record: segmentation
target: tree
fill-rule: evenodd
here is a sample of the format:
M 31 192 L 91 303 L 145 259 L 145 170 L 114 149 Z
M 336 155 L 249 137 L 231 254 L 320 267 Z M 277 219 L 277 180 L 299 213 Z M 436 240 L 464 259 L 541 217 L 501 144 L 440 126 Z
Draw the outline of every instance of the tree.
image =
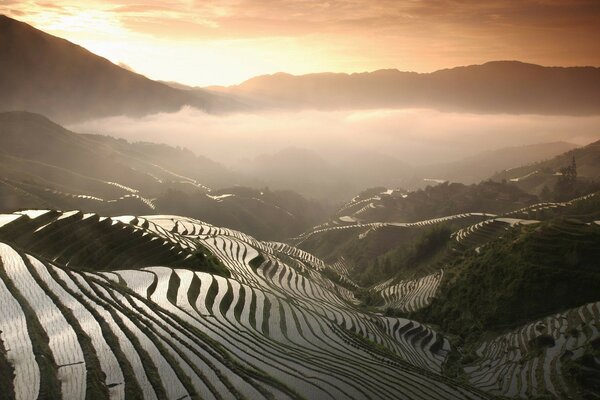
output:
M 561 201 L 567 200 L 576 197 L 576 193 L 577 171 L 576 160 L 573 154 L 572 160 L 570 165 L 562 168 L 559 171 L 559 177 L 554 189 L 556 200 Z

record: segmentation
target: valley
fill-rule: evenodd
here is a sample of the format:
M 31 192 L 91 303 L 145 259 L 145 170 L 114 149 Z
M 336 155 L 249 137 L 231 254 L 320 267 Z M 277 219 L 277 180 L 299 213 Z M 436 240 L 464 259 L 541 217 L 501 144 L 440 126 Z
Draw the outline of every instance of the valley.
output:
M 584 398 L 595 391 L 599 319 L 597 290 L 599 286 L 600 212 L 595 143 L 541 163 L 552 178 L 544 195 L 555 201 L 541 201 L 539 191 L 528 182 L 539 179 L 540 174 L 524 174 L 518 179 L 505 179 L 533 167 L 521 167 L 472 185 L 439 181 L 419 190 L 369 188 L 325 216 L 330 208 L 292 192 L 236 186 L 213 190 L 208 184 L 244 178 L 184 149 L 73 133 L 36 114 L 0 113 L 3 147 L 2 208 L 0 219 L 2 302 L 8 305 L 0 319 L 20 321 L 0 333 L 4 355 L 1 372 L 10 398 L 176 398 L 458 398 Z M 555 174 L 574 155 L 582 172 L 566 191 Z M 210 222 L 194 218 L 203 214 Z

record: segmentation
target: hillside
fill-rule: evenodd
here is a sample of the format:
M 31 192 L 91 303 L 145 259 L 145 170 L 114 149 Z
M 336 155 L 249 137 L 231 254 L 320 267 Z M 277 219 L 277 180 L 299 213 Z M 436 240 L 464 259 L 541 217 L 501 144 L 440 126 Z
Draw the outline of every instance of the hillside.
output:
M 255 77 L 238 85 L 224 88 L 209 88 L 212 90 L 260 101 L 273 108 L 344 109 L 388 108 L 431 108 L 446 111 L 456 111 L 482 113 L 538 114 L 551 115 L 598 115 L 600 111 L 600 68 L 588 67 L 547 67 L 513 61 L 494 61 L 483 64 L 441 70 L 430 73 L 403 72 L 393 69 L 351 74 L 337 73 L 324 73 L 295 76 L 283 73 Z
M 145 398 L 211 397 L 288 398 L 354 398 L 396 396 L 405 386 L 413 389 L 408 399 L 489 398 L 499 395 L 511 398 L 525 398 L 543 394 L 552 398 L 586 398 L 594 393 L 594 373 L 600 366 L 594 359 L 600 316 L 597 290 L 600 223 L 600 199 L 597 193 L 563 203 L 536 203 L 496 215 L 488 213 L 465 213 L 412 222 L 340 223 L 319 228 L 296 240 L 301 247 L 315 238 L 344 247 L 350 256 L 324 259 L 282 242 L 260 241 L 241 232 L 185 217 L 159 215 L 108 217 L 77 211 L 30 210 L 0 216 L 0 283 L 4 283 L 3 303 L 26 324 L 28 330 L 2 337 L 10 361 L 16 352 L 28 362 L 26 370 L 9 361 L 3 361 L 7 393 L 31 391 L 69 398 L 83 393 L 100 398 L 143 392 Z M 379 260 L 369 273 L 381 280 L 366 287 L 357 282 L 361 271 L 352 261 L 352 254 Z M 223 198 L 257 195 L 253 189 L 235 188 Z M 68 372 L 72 380 L 61 380 L 59 365 L 79 365 Z M 62 333 L 59 340 L 54 327 L 45 323 L 48 314 L 54 316 Z M 360 197 L 394 195 L 374 188 Z M 503 380 L 493 378 L 505 368 L 510 368 Z M 306 378 L 307 374 L 320 377 L 317 382 Z M 335 247 L 315 250 L 335 253 Z
M 356 189 L 356 184 L 351 181 L 352 175 L 323 157 L 312 151 L 300 148 L 285 148 L 272 154 L 262 154 L 252 160 L 244 160 L 243 165 L 240 166 L 239 171 L 274 189 L 292 189 L 299 192 L 308 197 L 332 201 L 340 201 L 352 195 Z
M 99 135 L 82 135 L 69 131 L 40 115 L 24 112 L 0 113 L 0 210 L 7 211 L 32 207 L 39 208 L 77 209 L 111 214 L 139 214 L 154 213 L 164 209 L 166 213 L 196 215 L 210 222 L 248 231 L 262 238 L 279 239 L 299 233 L 321 219 L 324 212 L 319 205 L 292 193 L 255 191 L 251 194 L 236 194 L 233 185 L 254 182 L 230 171 L 218 163 L 184 149 L 149 143 L 133 143 Z M 217 190 L 211 195 L 213 185 L 232 190 Z
M 391 278 L 412 279 L 436 272 L 450 250 L 447 246 L 451 233 L 503 214 L 535 204 L 538 199 L 509 184 L 485 181 L 475 185 L 452 184 L 444 183 L 411 192 L 381 188 L 373 188 L 362 193 L 340 208 L 328 222 L 318 225 L 298 236 L 288 239 L 288 243 L 313 254 L 330 263 L 343 262 L 351 278 L 361 285 L 368 286 Z
M 96 268 L 84 271 L 74 265 L 64 266 L 69 257 L 81 253 L 77 246 L 62 247 L 62 259 L 52 262 L 36 241 L 20 241 L 21 247 L 0 243 L 0 317 L 2 345 L 0 379 L 9 398 L 123 398 L 268 398 L 294 399 L 309 398 L 354 398 L 459 399 L 486 399 L 492 396 L 441 374 L 441 366 L 450 349 L 447 341 L 432 330 L 416 322 L 359 311 L 352 293 L 325 277 L 322 265 L 275 243 L 260 242 L 240 232 L 216 227 L 186 217 L 158 216 L 108 218 L 106 223 L 129 226 L 129 236 L 137 232 L 182 245 L 181 252 L 197 251 L 210 252 L 227 268 L 230 278 L 180 267 L 158 266 L 148 259 L 150 266 L 99 272 Z M 27 212 L 0 216 L 0 234 L 13 231 L 15 224 L 53 228 L 68 218 L 71 224 L 99 224 L 97 215 L 62 213 Z M 34 223 L 42 217 L 45 225 Z
M 515 185 L 528 192 L 541 195 L 543 191 L 547 191 L 545 200 L 554 200 L 556 193 L 552 193 L 561 177 L 561 169 L 570 166 L 574 158 L 576 164 L 577 178 L 577 184 L 573 192 L 568 195 L 574 197 L 583 194 L 591 186 L 598 184 L 600 176 L 600 141 L 596 141 L 585 146 L 573 149 L 549 159 L 505 170 L 495 174 L 490 178 L 495 181 L 500 181 L 504 180 L 512 182 Z
M 490 242 L 479 254 L 467 254 L 453 265 L 448 265 L 449 276 L 441 287 L 437 297 L 423 313 L 425 319 L 440 324 L 444 330 L 465 335 L 476 335 L 482 331 L 513 327 L 539 317 L 592 302 L 597 300 L 597 289 L 600 285 L 600 269 L 597 261 L 600 257 L 600 230 L 597 224 L 590 224 L 572 219 L 558 219 L 539 224 L 525 225 L 508 233 L 501 239 Z
M 468 184 L 477 183 L 488 178 L 492 175 L 518 166 L 531 164 L 544 161 L 572 150 L 577 146 L 571 143 L 559 142 L 552 142 L 521 146 L 514 146 L 487 151 L 454 162 L 422 166 L 417 170 L 421 178 L 432 178 Z
M 19 21 L 0 15 L 0 98 L 0 111 L 17 111 L 24 110 L 43 114 L 63 123 L 114 115 L 126 115 L 137 116 L 159 112 L 174 112 L 186 105 L 209 111 L 227 110 L 240 106 L 233 101 L 205 92 L 191 93 L 173 88 L 122 68 L 72 43 L 45 33 Z
M 475 386 L 508 398 L 539 396 L 543 398 L 569 398 L 586 399 L 596 397 L 599 389 L 600 365 L 598 361 L 598 321 L 600 314 L 597 289 L 600 285 L 599 253 L 600 245 L 600 205 L 597 195 L 565 204 L 540 205 L 547 219 L 542 221 L 499 218 L 475 225 L 455 236 L 455 240 L 469 249 L 448 260 L 443 270 L 443 278 L 436 281 L 432 292 L 436 295 L 429 304 L 409 314 L 411 318 L 429 322 L 454 338 L 452 342 L 460 346 L 461 350 L 447 366 L 450 375 L 461 376 Z M 490 226 L 504 222 L 504 228 L 492 230 Z M 495 378 L 500 373 L 503 379 Z
M 5 391 L 35 398 L 39 392 L 59 399 L 86 396 L 105 398 L 143 393 L 144 398 L 230 398 L 335 398 L 396 397 L 409 387 L 407 399 L 524 398 L 544 395 L 550 398 L 588 398 L 596 393 L 593 374 L 600 366 L 594 359 L 600 316 L 598 301 L 599 198 L 596 194 L 562 204 L 537 204 L 498 216 L 490 214 L 450 216 L 405 224 L 372 224 L 375 236 L 391 229 L 418 240 L 404 246 L 415 250 L 406 261 L 418 260 L 438 247 L 434 239 L 452 233 L 440 248 L 450 249 L 429 274 L 411 279 L 391 279 L 366 288 L 354 282 L 355 271 L 342 259 L 329 263 L 301 249 L 279 242 L 260 241 L 239 231 L 219 227 L 191 218 L 163 215 L 104 217 L 93 213 L 32 210 L 0 216 L 0 295 L 5 306 L 0 313 L 0 324 L 9 316 L 20 323 L 3 326 L 0 336 L 7 356 L 0 371 Z M 487 230 L 488 224 L 505 224 L 502 230 Z M 235 195 L 251 195 L 250 189 L 240 189 Z M 531 220 L 531 215 L 546 216 L 546 221 Z M 392 268 L 405 268 L 397 263 L 401 257 L 395 257 Z M 370 228 L 365 226 L 352 230 L 355 234 Z M 493 378 L 503 372 L 505 379 Z

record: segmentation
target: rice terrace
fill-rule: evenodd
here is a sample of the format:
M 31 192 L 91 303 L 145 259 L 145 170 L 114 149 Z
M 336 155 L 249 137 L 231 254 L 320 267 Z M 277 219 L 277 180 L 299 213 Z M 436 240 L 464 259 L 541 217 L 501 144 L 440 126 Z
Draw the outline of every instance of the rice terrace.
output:
M 600 4 L 592 0 L 498 2 L 377 0 L 157 2 L 51 1 L 0 1 L 0 400 L 211 399 L 600 400 L 600 51 Z

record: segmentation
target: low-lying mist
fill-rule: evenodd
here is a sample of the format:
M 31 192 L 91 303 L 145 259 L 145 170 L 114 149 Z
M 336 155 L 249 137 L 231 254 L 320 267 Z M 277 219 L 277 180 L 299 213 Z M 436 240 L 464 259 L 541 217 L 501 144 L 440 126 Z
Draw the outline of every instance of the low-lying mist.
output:
M 105 134 L 133 141 L 150 141 L 185 147 L 221 163 L 233 170 L 252 176 L 276 187 L 296 189 L 312 196 L 321 197 L 329 194 L 320 193 L 318 188 L 303 190 L 304 181 L 324 178 L 305 176 L 320 173 L 345 182 L 347 189 L 342 191 L 344 195 L 368 186 L 384 184 L 406 184 L 405 179 L 392 179 L 401 171 L 388 171 L 451 162 L 486 151 L 532 144 L 562 141 L 582 146 L 600 138 L 600 116 L 580 117 L 498 114 L 490 115 L 441 112 L 427 109 L 315 111 L 243 113 L 220 115 L 208 114 L 193 108 L 185 108 L 176 113 L 150 115 L 142 118 L 116 117 L 93 120 L 68 127 L 76 132 Z M 326 178 L 316 186 L 328 186 Z

